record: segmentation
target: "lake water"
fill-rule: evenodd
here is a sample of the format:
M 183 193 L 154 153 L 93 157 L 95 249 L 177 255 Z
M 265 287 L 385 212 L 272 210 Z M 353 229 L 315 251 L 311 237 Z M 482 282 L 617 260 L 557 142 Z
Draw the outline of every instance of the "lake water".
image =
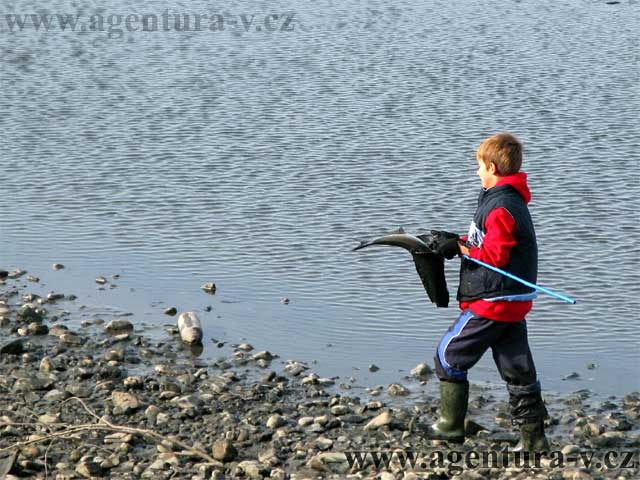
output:
M 539 283 L 578 299 L 573 306 L 542 294 L 528 318 L 531 345 L 544 388 L 560 393 L 588 387 L 603 396 L 640 389 L 639 185 L 639 3 L 631 0 L 614 5 L 594 1 L 518 2 L 319 2 L 226 2 L 217 6 L 199 0 L 172 4 L 171 13 L 221 15 L 241 26 L 220 31 L 114 32 L 9 31 L 5 18 L 0 23 L 0 127 L 2 132 L 0 268 L 24 267 L 42 278 L 46 289 L 76 293 L 82 303 L 134 312 L 134 320 L 161 324 L 174 321 L 161 313 L 166 305 L 199 312 L 209 338 L 246 342 L 289 358 L 318 362 L 313 368 L 322 375 L 354 376 L 361 387 L 397 381 L 419 362 L 432 360 L 438 340 L 456 316 L 456 305 L 440 310 L 428 302 L 408 254 L 389 247 L 351 253 L 358 241 L 402 226 L 411 233 L 435 228 L 466 232 L 481 183 L 475 175 L 475 148 L 484 137 L 504 129 L 517 133 L 525 144 L 525 166 L 533 193 L 531 206 L 540 248 Z M 33 1 L 18 1 L 1 13 L 163 14 L 166 3 L 113 1 L 97 11 L 91 2 L 80 0 L 47 11 Z M 241 21 L 253 15 L 259 27 L 270 14 L 293 16 L 292 31 L 246 31 Z M 469 374 L 473 382 L 499 382 L 489 354 Z M 119 273 L 118 288 L 98 290 L 94 277 Z M 450 292 L 456 296 L 458 260 L 447 263 Z M 219 290 L 212 297 L 199 290 L 205 281 L 215 281 Z M 205 357 L 219 354 L 212 342 L 206 342 Z M 66 264 L 66 270 L 52 272 L 53 262 Z M 375 374 L 366 370 L 371 362 L 381 367 Z M 575 370 L 580 380 L 561 380 Z

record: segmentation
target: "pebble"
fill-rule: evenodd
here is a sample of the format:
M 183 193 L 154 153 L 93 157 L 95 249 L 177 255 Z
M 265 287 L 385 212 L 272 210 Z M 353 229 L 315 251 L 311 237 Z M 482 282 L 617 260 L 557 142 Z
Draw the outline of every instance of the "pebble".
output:
M 371 364 L 368 366 L 368 370 L 371 372 L 376 372 L 380 370 L 379 367 L 374 364 Z
M 262 351 L 253 355 L 251 358 L 254 361 L 264 360 L 268 362 L 275 358 L 269 351 Z
M 42 372 L 51 372 L 54 370 L 54 366 L 52 360 L 48 357 L 44 356 L 42 359 L 39 366 L 39 370 Z
M 24 322 L 36 322 L 40 323 L 43 319 L 43 310 L 38 308 L 31 304 L 25 304 L 18 309 L 17 314 L 18 319 Z
M 389 395 L 396 396 L 406 396 L 410 394 L 410 391 L 405 387 L 399 384 L 395 383 L 394 384 L 390 384 L 387 391 Z
M 52 269 L 56 271 L 60 270 L 65 268 L 66 267 L 62 264 L 58 263 L 54 263 L 52 266 Z
M 170 307 L 169 307 L 164 310 L 164 314 L 169 315 L 167 316 L 172 316 L 176 315 L 177 311 L 176 307 L 172 307 L 174 306 Z
M 28 329 L 28 334 L 37 336 L 40 335 L 45 335 L 49 333 L 49 328 L 45 325 L 35 322 L 33 322 L 28 325 L 27 331 Z
M 8 278 L 15 279 L 19 278 L 25 274 L 27 273 L 27 271 L 22 269 L 17 269 L 8 273 Z
M 300 427 L 305 427 L 310 425 L 314 423 L 314 417 L 308 416 L 304 416 L 306 417 L 301 417 L 297 422 Z
M 349 409 L 346 405 L 342 405 L 338 404 L 340 405 L 334 405 L 331 409 L 331 413 L 336 416 L 340 416 L 349 413 Z
M 380 414 L 367 423 L 364 428 L 366 430 L 373 430 L 378 429 L 384 426 L 390 425 L 393 419 L 389 411 L 385 411 Z
M 118 411 L 120 413 L 129 413 L 129 412 L 139 408 L 140 404 L 136 396 L 131 393 L 127 392 L 113 391 L 111 398 L 113 404 L 115 408 L 114 411 Z
M 212 294 L 213 294 L 216 292 L 217 288 L 214 282 L 208 282 L 202 285 L 201 289 L 207 293 Z
M 117 320 L 110 320 L 104 328 L 105 331 L 110 333 L 119 332 L 129 331 L 133 330 L 133 324 L 129 320 L 123 319 Z
M 236 448 L 231 442 L 226 440 L 215 442 L 212 448 L 212 456 L 217 460 L 225 463 L 233 461 L 237 458 L 238 454 L 238 450 Z
M 266 426 L 273 429 L 276 429 L 283 426 L 287 423 L 285 419 L 282 416 L 278 414 L 274 414 L 269 417 L 266 423 Z
M 246 352 L 252 351 L 254 348 L 251 344 L 245 343 L 241 343 L 243 344 L 239 344 L 236 348 L 236 350 L 238 350 Z
M 81 462 L 76 466 L 75 471 L 80 475 L 86 478 L 91 478 L 102 475 L 103 471 L 101 467 L 98 463 L 92 462 Z
M 243 472 L 246 477 L 253 479 L 261 479 L 269 475 L 268 469 L 267 469 L 257 461 L 250 460 L 241 461 L 237 466 L 238 469 Z
M 410 375 L 419 379 L 422 379 L 433 373 L 433 371 L 428 365 L 424 363 L 420 363 L 410 371 Z
M 333 446 L 333 442 L 331 439 L 324 437 L 318 437 L 315 441 L 315 445 L 319 450 L 324 451 L 328 450 Z
M 142 389 L 144 385 L 144 380 L 139 376 L 130 376 L 126 378 L 125 378 L 123 382 L 123 384 L 126 388 L 133 389 Z

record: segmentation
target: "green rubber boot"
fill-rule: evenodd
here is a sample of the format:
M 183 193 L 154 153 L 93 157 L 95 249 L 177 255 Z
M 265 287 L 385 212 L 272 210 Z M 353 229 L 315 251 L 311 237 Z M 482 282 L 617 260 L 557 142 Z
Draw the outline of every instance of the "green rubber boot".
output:
M 535 423 L 527 423 L 520 425 L 520 440 L 513 450 L 517 452 L 544 453 L 549 451 L 550 447 L 544 431 L 544 424 L 542 420 Z
M 440 381 L 440 417 L 438 421 L 432 425 L 429 434 L 429 439 L 443 440 L 455 443 L 463 443 L 465 435 L 464 421 L 467 411 L 469 386 L 468 382 L 459 383 Z
M 548 452 L 550 447 L 544 431 L 544 418 L 548 417 L 548 413 L 541 395 L 540 383 L 537 380 L 535 383 L 520 386 L 508 384 L 507 387 L 509 394 L 509 401 L 512 411 L 512 416 L 514 425 L 518 425 L 520 429 L 520 442 L 515 446 L 513 451 L 537 453 Z

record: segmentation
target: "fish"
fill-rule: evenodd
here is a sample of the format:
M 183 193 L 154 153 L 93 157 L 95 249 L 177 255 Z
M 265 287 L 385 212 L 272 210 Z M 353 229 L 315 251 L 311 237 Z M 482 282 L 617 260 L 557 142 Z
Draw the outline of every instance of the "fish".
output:
M 411 252 L 420 252 L 431 253 L 431 250 L 426 242 L 419 237 L 408 234 L 400 227 L 399 229 L 381 237 L 379 237 L 369 241 L 363 241 L 351 251 L 355 251 L 374 245 L 384 245 L 399 246 Z
M 368 241 L 363 241 L 351 251 L 357 251 L 375 245 L 387 245 L 400 247 L 410 252 L 412 256 L 416 270 L 430 301 L 438 307 L 448 307 L 449 296 L 444 269 L 444 257 L 434 252 L 432 248 L 432 234 L 423 234 L 415 236 L 407 233 L 401 228 L 388 234 Z

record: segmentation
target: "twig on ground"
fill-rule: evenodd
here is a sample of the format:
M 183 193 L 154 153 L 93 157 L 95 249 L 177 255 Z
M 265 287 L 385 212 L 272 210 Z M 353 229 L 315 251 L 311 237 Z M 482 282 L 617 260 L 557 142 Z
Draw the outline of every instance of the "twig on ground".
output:
M 4 448 L 0 449 L 0 453 L 20 448 L 54 439 L 67 437 L 85 431 L 108 431 L 133 434 L 142 436 L 151 439 L 158 444 L 168 442 L 184 450 L 184 452 L 179 453 L 185 453 L 191 456 L 199 457 L 211 463 L 216 463 L 216 460 L 205 452 L 195 448 L 179 440 L 169 438 L 154 431 L 145 429 L 130 427 L 114 424 L 104 418 L 99 417 L 95 412 L 88 407 L 84 401 L 77 397 L 71 397 L 62 403 L 65 403 L 71 400 L 75 400 L 79 402 L 88 414 L 98 420 L 97 424 L 90 424 L 70 425 L 65 429 L 48 434 L 41 437 L 16 443 Z

